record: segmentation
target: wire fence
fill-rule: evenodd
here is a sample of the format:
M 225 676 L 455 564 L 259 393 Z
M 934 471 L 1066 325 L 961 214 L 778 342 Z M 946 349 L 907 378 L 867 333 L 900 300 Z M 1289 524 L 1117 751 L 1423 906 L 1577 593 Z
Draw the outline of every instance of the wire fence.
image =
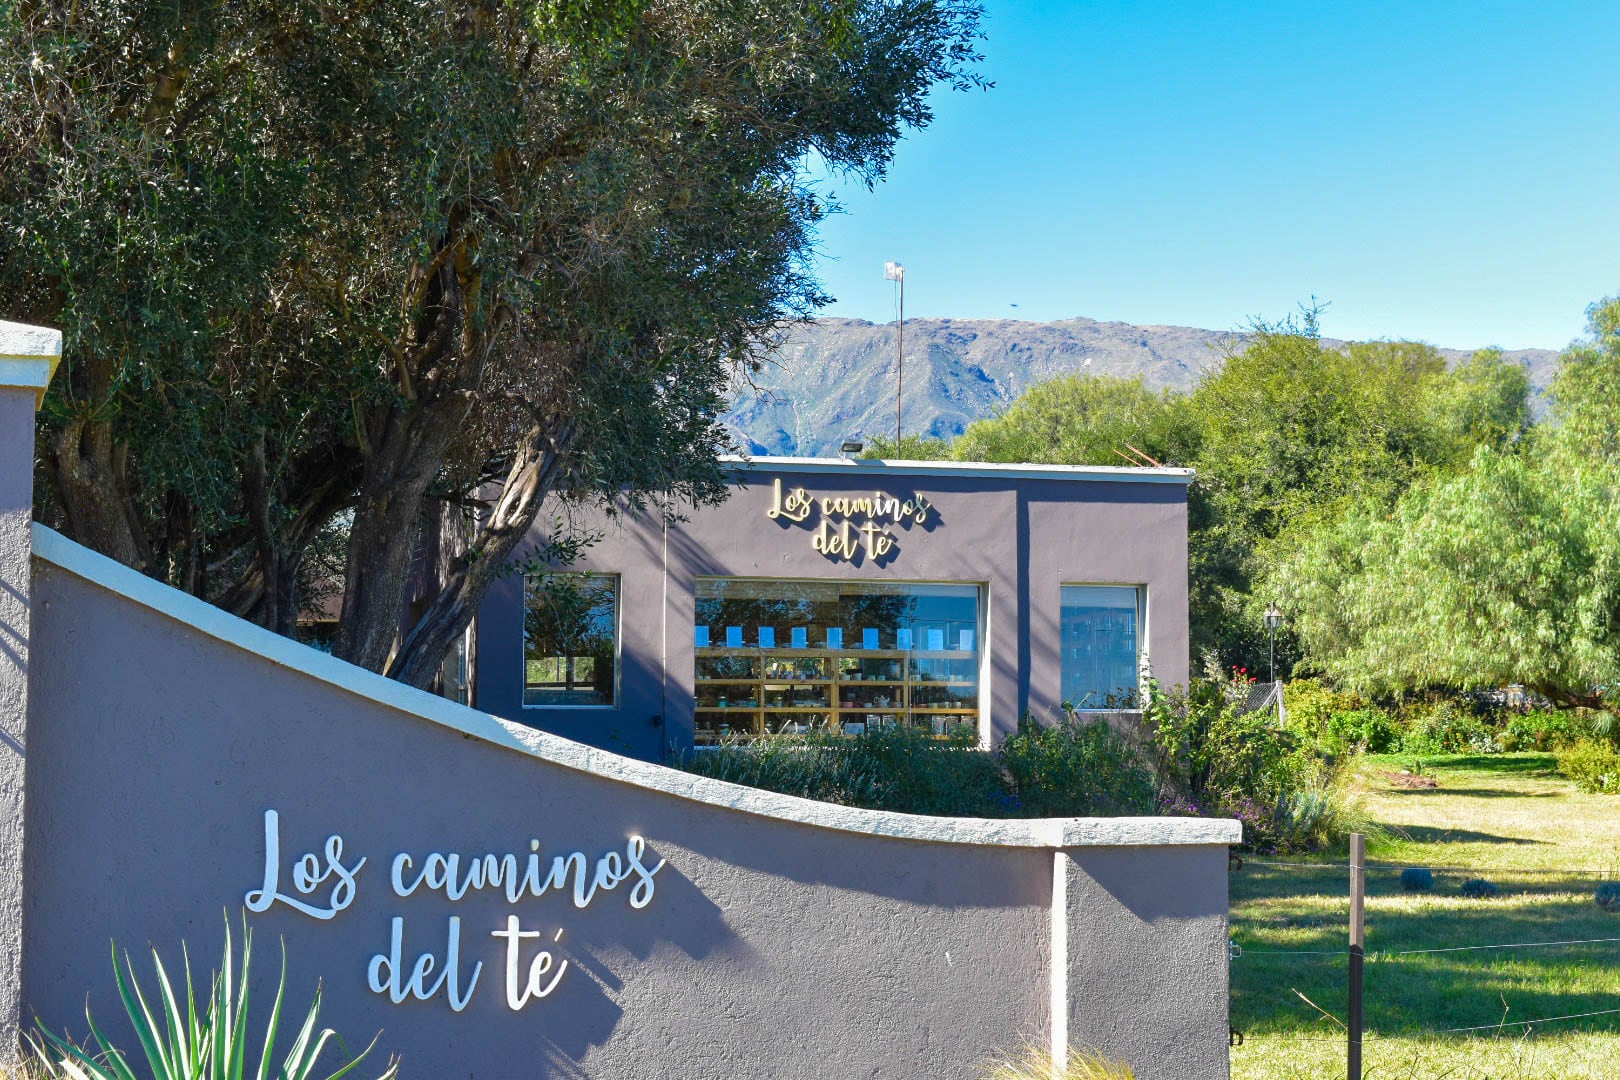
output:
M 1248 957 L 1285 958 L 1307 964 L 1348 962 L 1355 970 L 1363 959 L 1385 965 L 1407 958 L 1430 957 L 1446 954 L 1496 954 L 1526 950 L 1563 949 L 1620 944 L 1620 935 L 1609 936 L 1497 942 L 1364 951 L 1358 947 L 1320 949 L 1294 948 L 1254 948 L 1241 944 L 1234 935 L 1230 945 L 1233 963 Z M 1238 873 L 1250 866 L 1299 872 L 1329 872 L 1350 878 L 1352 890 L 1363 885 L 1366 872 L 1400 872 L 1416 870 L 1502 880 L 1524 876 L 1601 877 L 1620 880 L 1620 870 L 1583 868 L 1489 868 L 1446 865 L 1426 866 L 1364 862 L 1359 867 L 1348 862 L 1284 861 L 1233 857 L 1232 869 Z M 1333 1042 L 1358 1048 L 1351 1052 L 1352 1077 L 1359 1076 L 1359 1047 L 1363 1038 L 1375 1039 L 1477 1034 L 1490 1031 L 1517 1030 L 1528 1031 L 1541 1026 L 1620 1015 L 1620 1006 L 1521 1020 L 1501 1020 L 1487 1024 L 1413 1030 L 1387 1034 L 1352 1032 L 1344 1021 L 1295 989 L 1293 993 L 1340 1030 L 1336 1033 L 1286 1035 L 1288 1042 Z M 1232 1030 L 1232 1046 L 1244 1044 L 1245 1036 L 1235 1026 Z M 1352 1018 L 1360 1014 L 1360 1001 L 1353 1001 Z M 1352 997 L 1360 980 L 1352 975 Z

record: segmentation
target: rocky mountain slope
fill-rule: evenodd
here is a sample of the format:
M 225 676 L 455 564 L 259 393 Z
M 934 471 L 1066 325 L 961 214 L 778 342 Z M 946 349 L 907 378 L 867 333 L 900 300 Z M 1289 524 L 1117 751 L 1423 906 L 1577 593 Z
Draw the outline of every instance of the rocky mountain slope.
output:
M 1187 327 L 1139 325 L 1078 318 L 1046 323 L 1014 320 L 914 319 L 905 323 L 904 431 L 951 437 L 977 419 L 997 414 L 1032 385 L 1080 370 L 1120 376 L 1141 376 L 1148 386 L 1190 389 L 1201 372 L 1220 363 L 1224 347 L 1242 347 L 1242 335 Z M 843 439 L 894 434 L 897 325 L 828 318 L 796 331 L 750 387 L 742 387 L 726 420 L 743 449 L 750 454 L 835 456 Z M 1535 391 L 1544 389 L 1556 365 L 1556 351 L 1531 349 L 1506 354 L 1527 366 Z M 1467 352 L 1442 350 L 1454 362 Z

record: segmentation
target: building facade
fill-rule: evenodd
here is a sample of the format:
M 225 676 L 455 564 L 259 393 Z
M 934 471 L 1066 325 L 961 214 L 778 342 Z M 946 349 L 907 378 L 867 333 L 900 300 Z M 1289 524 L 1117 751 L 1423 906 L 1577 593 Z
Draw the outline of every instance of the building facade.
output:
M 734 462 L 736 489 L 727 501 L 670 524 L 657 515 L 626 514 L 582 523 L 598 539 L 570 564 L 508 575 L 492 589 L 476 620 L 474 678 L 477 707 L 549 732 L 650 760 L 731 738 L 910 725 L 938 734 L 966 726 L 988 747 L 1015 729 L 1022 715 L 1049 718 L 1065 707 L 1097 712 L 1132 708 L 1144 672 L 1169 685 L 1188 677 L 1187 470 L 769 458 Z M 541 549 L 549 538 L 539 526 L 521 555 Z

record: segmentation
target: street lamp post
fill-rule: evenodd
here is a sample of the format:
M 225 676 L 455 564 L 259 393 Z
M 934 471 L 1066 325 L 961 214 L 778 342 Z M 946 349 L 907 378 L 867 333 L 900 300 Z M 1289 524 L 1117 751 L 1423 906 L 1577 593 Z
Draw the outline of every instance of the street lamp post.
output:
M 903 375 L 904 294 L 905 269 L 903 265 L 889 260 L 885 265 L 885 279 L 897 282 L 898 302 L 897 396 L 897 419 L 895 457 L 900 457 L 901 453 L 900 445 L 902 428 L 901 422 L 902 410 Z
M 1275 686 L 1275 638 L 1277 629 L 1283 620 L 1283 615 L 1273 602 L 1265 612 L 1264 621 L 1270 636 L 1270 680 Z

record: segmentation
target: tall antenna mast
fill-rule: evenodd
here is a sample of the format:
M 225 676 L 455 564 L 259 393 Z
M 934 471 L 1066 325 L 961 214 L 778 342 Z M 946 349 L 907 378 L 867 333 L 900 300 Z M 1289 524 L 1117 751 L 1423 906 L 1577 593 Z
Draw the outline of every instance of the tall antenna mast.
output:
M 885 265 L 885 279 L 897 282 L 898 311 L 897 380 L 896 433 L 895 457 L 899 457 L 901 453 L 902 421 L 903 365 L 904 315 L 904 291 L 905 269 L 903 265 L 889 260 Z

